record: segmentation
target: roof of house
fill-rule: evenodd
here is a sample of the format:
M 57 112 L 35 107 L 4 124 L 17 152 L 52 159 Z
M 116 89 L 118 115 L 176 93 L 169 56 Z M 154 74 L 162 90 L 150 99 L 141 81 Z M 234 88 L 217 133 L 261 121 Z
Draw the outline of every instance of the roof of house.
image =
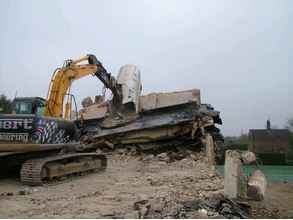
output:
M 281 140 L 289 140 L 290 138 L 290 131 L 287 129 L 250 129 L 249 131 L 249 135 L 253 137 L 255 139 L 259 140 L 267 138 L 273 138 L 271 137 Z

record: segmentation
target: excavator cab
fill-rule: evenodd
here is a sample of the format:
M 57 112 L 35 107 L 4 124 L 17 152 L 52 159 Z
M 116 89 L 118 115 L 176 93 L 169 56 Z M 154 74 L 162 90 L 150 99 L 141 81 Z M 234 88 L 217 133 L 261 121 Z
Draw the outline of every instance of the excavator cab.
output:
M 46 100 L 40 97 L 17 97 L 19 98 L 15 98 L 13 102 L 13 113 L 16 114 L 32 114 L 34 115 L 41 116 L 43 115 L 45 110 Z
M 0 143 L 19 144 L 19 143 L 26 144 L 53 144 L 66 143 L 72 141 L 76 139 L 78 134 L 77 129 L 73 121 L 65 120 L 61 118 L 57 119 L 53 117 L 44 116 L 44 112 L 46 107 L 46 99 L 39 97 L 18 97 L 13 100 L 13 107 L 12 114 L 0 114 Z

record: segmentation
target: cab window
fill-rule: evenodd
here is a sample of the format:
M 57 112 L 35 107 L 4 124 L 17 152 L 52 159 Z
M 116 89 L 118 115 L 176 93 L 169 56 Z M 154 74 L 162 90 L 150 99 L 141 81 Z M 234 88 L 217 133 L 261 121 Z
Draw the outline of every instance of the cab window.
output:
M 39 116 L 42 116 L 45 110 L 45 106 L 38 106 L 36 114 Z
M 32 108 L 32 107 L 31 103 L 27 102 L 16 102 L 15 105 L 15 110 L 16 114 L 31 114 Z
M 38 104 L 36 113 L 38 116 L 42 116 L 43 115 L 45 110 L 45 106 L 46 102 L 42 100 L 40 100 L 40 102 Z

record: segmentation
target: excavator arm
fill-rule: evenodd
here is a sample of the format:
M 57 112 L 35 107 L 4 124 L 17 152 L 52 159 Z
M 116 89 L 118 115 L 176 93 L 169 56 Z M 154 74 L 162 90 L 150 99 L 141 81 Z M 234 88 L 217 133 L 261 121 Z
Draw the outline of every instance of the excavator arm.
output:
M 98 68 L 94 74 L 94 75 L 100 79 L 106 88 L 110 89 L 113 95 L 113 100 L 117 102 L 121 101 L 122 97 L 121 89 L 117 83 L 116 79 L 109 73 L 106 70 L 103 66 L 101 62 L 97 60 L 96 56 L 92 55 L 88 55 L 88 60 L 89 64 L 94 65 Z
M 66 119 L 70 119 L 71 107 L 71 99 L 69 97 L 65 107 L 65 111 L 63 113 L 63 107 L 65 96 L 71 91 L 69 91 L 73 81 L 74 81 L 91 74 L 99 78 L 105 86 L 107 88 L 111 90 L 113 94 L 113 101 L 118 102 L 121 100 L 121 90 L 114 77 L 109 73 L 105 69 L 100 61 L 93 55 L 87 55 L 75 60 L 67 60 L 62 68 L 58 68 L 54 73 L 51 80 L 48 92 L 46 106 L 44 114 L 45 116 L 56 117 L 62 117 Z M 85 60 L 89 63 L 82 64 Z

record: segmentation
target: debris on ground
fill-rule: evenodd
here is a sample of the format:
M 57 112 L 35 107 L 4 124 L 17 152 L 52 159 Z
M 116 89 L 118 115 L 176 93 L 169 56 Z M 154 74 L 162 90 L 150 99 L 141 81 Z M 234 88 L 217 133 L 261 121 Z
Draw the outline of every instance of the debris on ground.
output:
M 206 160 L 203 153 L 192 153 L 193 157 L 188 156 L 180 160 L 173 160 L 169 162 L 162 161 L 162 158 L 166 158 L 166 154 L 160 155 L 139 154 L 131 155 L 130 151 L 121 151 L 108 154 L 109 162 L 107 172 L 101 173 L 93 173 L 80 178 L 77 176 L 66 180 L 48 184 L 41 187 L 27 187 L 20 186 L 17 180 L 10 179 L 5 187 L 5 180 L 0 187 L 0 192 L 11 192 L 13 196 L 5 196 L 1 197 L 1 204 L 6 204 L 5 207 L 0 206 L 0 212 L 3 217 L 29 217 L 33 218 L 38 217 L 42 218 L 46 217 L 83 218 L 127 218 L 146 218 L 150 216 L 176 216 L 178 212 L 183 206 L 183 202 L 192 200 L 196 198 L 200 198 L 204 199 L 216 194 L 223 192 L 223 178 L 207 165 Z M 167 152 L 169 158 L 172 152 Z
M 146 200 L 140 201 L 135 203 L 135 205 L 140 204 L 137 208 L 140 212 L 140 218 L 243 218 L 249 218 L 249 214 L 250 206 L 246 203 L 237 202 L 226 198 L 221 194 L 217 194 L 209 198 L 203 199 L 196 199 L 185 201 L 180 202 L 172 199 L 172 200 L 156 198 L 155 200 L 150 201 Z
M 109 162 L 107 172 L 101 173 L 92 173 L 81 178 L 77 176 L 60 182 L 46 184 L 41 187 L 23 187 L 16 179 L 2 179 L 0 186 L 0 203 L 6 205 L 0 206 L 1 217 L 16 218 L 133 218 L 234 218 L 282 216 L 278 209 L 270 208 L 259 203 L 244 202 L 228 199 L 223 196 L 224 190 L 223 178 L 209 165 L 203 152 L 193 153 L 183 159 L 170 162 L 161 161 L 162 155 L 148 154 L 140 154 L 132 155 L 128 151 L 108 153 Z M 4 192 L 9 192 L 9 196 L 3 196 Z M 172 153 L 167 151 L 168 156 Z
M 15 194 L 12 192 L 2 192 L 1 191 L 0 196 L 12 196 Z

